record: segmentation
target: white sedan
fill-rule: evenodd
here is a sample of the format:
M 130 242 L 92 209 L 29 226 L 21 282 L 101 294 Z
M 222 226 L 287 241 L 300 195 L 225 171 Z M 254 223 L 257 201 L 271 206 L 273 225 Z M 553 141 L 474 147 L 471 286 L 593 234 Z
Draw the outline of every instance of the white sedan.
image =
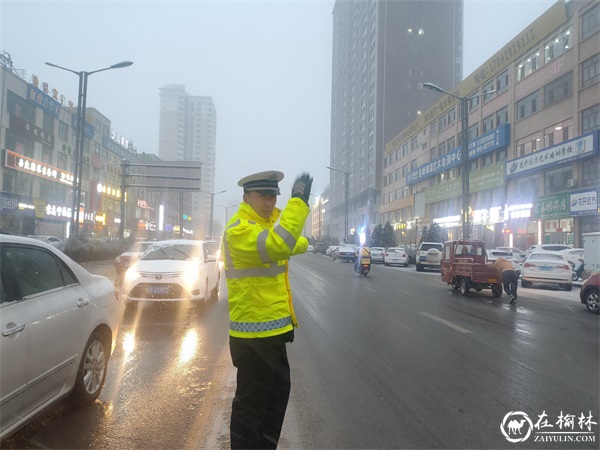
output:
M 523 264 L 521 274 L 521 287 L 526 288 L 532 287 L 533 283 L 552 284 L 557 284 L 562 288 L 568 291 L 572 290 L 572 268 L 564 256 L 558 253 L 542 252 L 532 252 Z
M 390 247 L 385 251 L 384 256 L 384 266 L 398 265 L 402 265 L 407 268 L 408 264 L 408 256 L 404 248 L 398 247 Z
M 218 244 L 212 241 L 178 240 L 157 241 L 126 271 L 123 282 L 123 293 L 127 302 L 131 304 L 135 302 L 163 302 L 184 301 L 188 302 L 207 301 L 218 293 L 220 277 L 220 270 L 218 262 Z
M 80 404 L 91 404 L 97 399 L 103 387 L 111 353 L 115 343 L 124 308 L 118 292 L 107 277 L 91 274 L 60 251 L 42 241 L 18 236 L 0 235 L 0 441 L 67 395 Z

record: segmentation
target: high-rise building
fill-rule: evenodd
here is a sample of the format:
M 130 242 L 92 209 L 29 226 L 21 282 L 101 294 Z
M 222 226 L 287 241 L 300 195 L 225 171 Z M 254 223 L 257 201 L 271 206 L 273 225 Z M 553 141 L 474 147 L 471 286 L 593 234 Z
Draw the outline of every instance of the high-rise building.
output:
M 377 224 L 382 184 L 382 157 L 385 144 L 430 106 L 419 87 L 426 81 L 443 86 L 455 86 L 462 77 L 463 0 L 402 0 L 337 0 L 333 9 L 332 96 L 330 158 L 331 169 L 329 202 L 325 219 L 325 234 L 342 239 L 355 228 Z
M 185 90 L 185 86 L 178 84 L 164 86 L 160 90 L 159 156 L 164 161 L 187 161 L 202 162 L 201 176 L 201 192 L 183 193 L 184 200 L 183 213 L 191 216 L 196 238 L 205 238 L 211 229 L 210 222 L 211 195 L 214 191 L 216 151 L 216 110 L 211 97 L 189 95 Z

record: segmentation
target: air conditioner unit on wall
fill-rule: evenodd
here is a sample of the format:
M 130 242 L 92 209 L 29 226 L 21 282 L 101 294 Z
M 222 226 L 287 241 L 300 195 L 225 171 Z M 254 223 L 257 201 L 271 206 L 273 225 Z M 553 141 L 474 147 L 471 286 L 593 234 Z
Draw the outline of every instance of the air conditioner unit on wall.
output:
M 575 187 L 576 183 L 576 180 L 572 178 L 567 180 L 567 187 Z

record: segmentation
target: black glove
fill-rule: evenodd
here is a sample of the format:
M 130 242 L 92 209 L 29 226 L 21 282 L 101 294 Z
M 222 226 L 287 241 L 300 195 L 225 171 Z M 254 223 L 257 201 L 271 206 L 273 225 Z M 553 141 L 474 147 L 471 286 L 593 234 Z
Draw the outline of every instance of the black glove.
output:
M 292 192 L 292 198 L 300 198 L 308 205 L 309 198 L 313 179 L 308 173 L 303 173 L 297 177 L 293 185 Z

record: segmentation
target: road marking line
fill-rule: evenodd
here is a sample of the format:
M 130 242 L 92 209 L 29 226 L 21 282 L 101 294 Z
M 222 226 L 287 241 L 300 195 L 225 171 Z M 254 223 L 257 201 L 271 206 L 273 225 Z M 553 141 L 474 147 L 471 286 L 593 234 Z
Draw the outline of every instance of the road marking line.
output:
M 447 326 L 461 333 L 467 334 L 469 333 L 473 333 L 473 332 L 467 329 L 461 327 L 453 323 L 439 317 L 433 315 L 426 312 L 419 312 L 419 314 L 423 315 L 431 319 Z

